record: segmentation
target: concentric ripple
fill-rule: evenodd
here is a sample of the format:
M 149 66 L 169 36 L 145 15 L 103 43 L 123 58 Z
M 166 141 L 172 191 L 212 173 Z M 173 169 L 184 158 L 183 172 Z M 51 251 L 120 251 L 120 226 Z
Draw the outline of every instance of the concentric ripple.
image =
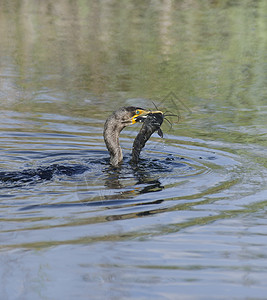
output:
M 242 196 L 248 196 L 252 189 L 246 189 L 243 184 L 264 184 L 257 167 L 257 177 L 253 176 L 254 183 L 249 179 L 253 172 L 253 167 L 247 174 L 245 166 L 254 165 L 248 161 L 244 162 L 240 157 L 223 147 L 209 145 L 209 142 L 199 139 L 169 135 L 164 140 L 153 136 L 142 152 L 140 162 L 137 166 L 130 164 L 130 153 L 134 132 L 129 130 L 122 133 L 121 142 L 125 156 L 124 161 L 120 168 L 113 168 L 109 166 L 108 154 L 105 148 L 102 137 L 102 125 L 91 119 L 76 120 L 54 116 L 55 121 L 51 121 L 51 116 L 43 115 L 37 117 L 30 114 L 27 118 L 17 115 L 9 118 L 15 118 L 19 127 L 24 122 L 23 131 L 12 130 L 1 136 L 3 148 L 4 159 L 0 174 L 1 180 L 1 217 L 6 225 L 0 235 L 9 236 L 8 241 L 1 238 L 3 244 L 10 247 L 20 244 L 25 247 L 37 247 L 59 243 L 82 243 L 86 240 L 102 240 L 108 238 L 118 240 L 123 239 L 127 236 L 143 236 L 154 233 L 163 234 L 166 230 L 171 232 L 195 224 L 201 224 L 225 217 L 241 210 L 237 200 Z M 142 216 L 142 221 L 134 222 Z M 67 239 L 64 232 L 68 228 Z

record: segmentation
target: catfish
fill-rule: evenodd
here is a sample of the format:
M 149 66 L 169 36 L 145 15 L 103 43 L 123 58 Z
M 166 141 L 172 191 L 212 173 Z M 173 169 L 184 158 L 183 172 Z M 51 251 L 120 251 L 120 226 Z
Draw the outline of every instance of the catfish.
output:
M 148 114 L 146 118 L 143 122 L 143 124 L 139 132 L 134 141 L 132 149 L 132 157 L 131 162 L 136 164 L 139 160 L 140 153 L 143 148 L 153 133 L 157 131 L 158 135 L 162 138 L 163 138 L 163 133 L 160 127 L 162 125 L 164 118 L 164 116 L 162 112 L 158 112 L 156 113 L 152 113 Z M 141 118 L 140 121 L 142 121 Z

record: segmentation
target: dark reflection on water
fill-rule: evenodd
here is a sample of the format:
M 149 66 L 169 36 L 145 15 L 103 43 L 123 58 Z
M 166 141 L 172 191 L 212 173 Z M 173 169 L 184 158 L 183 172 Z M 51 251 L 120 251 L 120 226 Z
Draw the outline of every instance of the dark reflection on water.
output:
M 56 298 L 77 299 L 192 299 L 266 299 L 266 225 L 267 174 L 266 137 L 266 41 L 266 1 L 143 1 L 25 1 L 9 0 L 0 2 L 0 155 L 0 299 L 52 299 Z M 124 105 L 135 105 L 153 109 L 155 104 L 159 109 L 179 117 L 168 117 L 171 124 L 163 123 L 164 140 L 153 135 L 142 153 L 140 163 L 136 166 L 130 164 L 130 154 L 133 141 L 140 127 L 136 124 L 121 133 L 124 161 L 120 168 L 111 168 L 102 135 L 104 121 L 112 111 Z

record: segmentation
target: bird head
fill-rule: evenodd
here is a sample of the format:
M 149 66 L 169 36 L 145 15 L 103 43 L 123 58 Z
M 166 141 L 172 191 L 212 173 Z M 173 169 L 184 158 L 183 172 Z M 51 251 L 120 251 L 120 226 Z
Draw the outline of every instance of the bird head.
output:
M 164 114 L 160 111 L 156 111 L 146 110 L 142 108 L 138 107 L 131 106 L 129 107 L 125 107 L 121 108 L 125 111 L 124 116 L 122 122 L 125 126 L 134 124 L 138 122 L 144 122 L 148 116 L 149 115 L 157 113 Z

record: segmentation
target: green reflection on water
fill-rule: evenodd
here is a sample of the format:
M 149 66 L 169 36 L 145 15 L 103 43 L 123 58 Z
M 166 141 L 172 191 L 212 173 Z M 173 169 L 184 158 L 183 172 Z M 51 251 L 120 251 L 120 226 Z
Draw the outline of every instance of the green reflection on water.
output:
M 183 126 L 176 127 L 175 134 L 245 144 L 254 143 L 266 147 L 265 117 L 267 89 L 266 65 L 267 25 L 266 20 L 267 2 L 250 0 L 240 1 L 173 1 L 153 2 L 119 1 L 99 2 L 87 0 L 79 1 L 9 1 L 0 2 L 0 24 L 1 42 L 0 47 L 1 95 L 0 99 L 2 106 L 19 111 L 56 112 L 62 114 L 73 114 L 77 116 L 89 116 L 105 119 L 111 110 L 125 104 L 125 99 L 138 97 L 152 99 L 160 104 L 171 91 L 176 96 L 163 104 L 163 109 L 175 111 L 184 117 Z M 188 111 L 194 113 L 187 116 Z
M 221 101 L 225 104 L 240 108 L 244 107 L 248 108 L 261 103 L 266 95 L 266 16 L 267 6 L 266 1 L 224 1 L 190 1 L 165 1 L 161 3 L 144 3 L 132 1 L 115 1 L 97 3 L 93 1 L 54 2 L 50 1 L 41 2 L 31 1 L 2 1 L 0 5 L 1 23 L 1 51 L 14 65 L 19 74 L 16 84 L 23 88 L 30 89 L 46 87 L 51 88 L 61 86 L 69 88 L 83 88 L 97 95 L 123 92 L 127 96 L 157 97 L 162 98 L 170 91 L 176 92 L 177 96 L 187 99 L 195 97 L 212 101 Z M 7 60 L 2 60 L 2 67 Z

